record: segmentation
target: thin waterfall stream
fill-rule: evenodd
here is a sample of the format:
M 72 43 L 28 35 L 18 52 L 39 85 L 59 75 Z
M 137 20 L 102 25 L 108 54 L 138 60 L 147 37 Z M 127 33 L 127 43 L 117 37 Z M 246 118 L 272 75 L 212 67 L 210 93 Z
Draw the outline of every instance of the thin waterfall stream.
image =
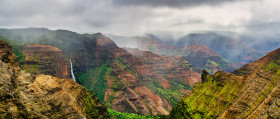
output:
M 70 65 L 71 71 L 72 79 L 76 82 L 75 76 L 73 72 L 73 68 L 71 60 L 70 61 Z

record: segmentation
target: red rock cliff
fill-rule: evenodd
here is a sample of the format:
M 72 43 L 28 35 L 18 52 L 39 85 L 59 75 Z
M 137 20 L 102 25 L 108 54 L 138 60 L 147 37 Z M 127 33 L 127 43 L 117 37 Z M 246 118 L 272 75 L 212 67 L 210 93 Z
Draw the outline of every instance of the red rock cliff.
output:
M 24 70 L 31 73 L 41 74 L 45 74 L 55 76 L 61 78 L 70 78 L 70 64 L 68 59 L 66 58 L 61 50 L 55 47 L 47 45 L 31 44 L 26 44 L 23 49 L 23 53 L 26 57 L 25 58 L 24 66 Z

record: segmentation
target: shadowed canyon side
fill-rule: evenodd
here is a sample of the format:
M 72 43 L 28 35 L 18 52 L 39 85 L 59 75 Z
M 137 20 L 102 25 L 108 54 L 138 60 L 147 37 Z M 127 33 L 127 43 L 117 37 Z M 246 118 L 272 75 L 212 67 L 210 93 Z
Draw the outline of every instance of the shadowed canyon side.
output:
M 11 52 L 11 46 L 0 40 L 0 94 L 0 102 L 1 100 L 0 109 L 0 118 L 109 118 L 109 115 L 105 106 L 95 97 L 93 92 L 88 92 L 81 86 L 70 79 L 60 79 L 52 76 L 44 75 L 40 75 L 36 76 L 32 74 L 27 73 L 22 70 L 20 70 L 16 56 Z
M 264 57 L 252 63 L 247 64 L 239 69 L 231 73 L 227 73 L 219 71 L 215 75 L 211 75 L 204 70 L 202 76 L 202 82 L 196 84 L 194 88 L 192 93 L 184 96 L 178 104 L 171 112 L 168 118 L 172 119 L 175 118 L 220 118 L 224 119 L 231 118 L 271 118 L 275 119 L 280 117 L 280 52 L 280 48 L 276 50 L 271 52 Z

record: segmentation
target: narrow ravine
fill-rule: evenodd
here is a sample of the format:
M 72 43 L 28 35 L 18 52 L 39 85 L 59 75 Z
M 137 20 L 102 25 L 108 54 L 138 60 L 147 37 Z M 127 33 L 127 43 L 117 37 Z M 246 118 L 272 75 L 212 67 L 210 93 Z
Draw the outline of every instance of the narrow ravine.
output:
M 70 63 L 71 71 L 72 79 L 76 82 L 75 76 L 73 72 L 73 68 L 71 60 L 70 59 Z

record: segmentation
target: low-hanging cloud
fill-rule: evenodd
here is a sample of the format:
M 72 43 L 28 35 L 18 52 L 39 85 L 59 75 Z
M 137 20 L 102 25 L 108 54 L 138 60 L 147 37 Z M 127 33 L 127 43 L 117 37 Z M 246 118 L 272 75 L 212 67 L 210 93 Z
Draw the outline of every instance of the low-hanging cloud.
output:
M 168 7 L 176 7 L 174 8 L 181 7 L 186 7 L 202 5 L 220 5 L 226 2 L 230 2 L 243 1 L 241 0 L 113 0 L 113 4 L 115 5 L 124 6 L 129 5 L 138 6 L 142 6 L 142 5 L 147 6 L 151 6 Z
M 90 33 L 95 32 L 112 33 L 118 35 L 123 35 L 130 36 L 151 33 L 168 35 L 168 33 L 178 36 L 191 32 L 205 30 L 216 30 L 243 31 L 245 30 L 252 31 L 258 27 L 252 27 L 259 24 L 270 25 L 269 22 L 275 23 L 280 22 L 279 15 L 276 15 L 279 11 L 278 7 L 280 4 L 277 0 L 78 0 L 12 0 L 1 0 L 0 5 L 0 27 L 12 28 L 19 27 L 46 27 L 52 29 L 66 29 L 78 32 L 85 32 Z

